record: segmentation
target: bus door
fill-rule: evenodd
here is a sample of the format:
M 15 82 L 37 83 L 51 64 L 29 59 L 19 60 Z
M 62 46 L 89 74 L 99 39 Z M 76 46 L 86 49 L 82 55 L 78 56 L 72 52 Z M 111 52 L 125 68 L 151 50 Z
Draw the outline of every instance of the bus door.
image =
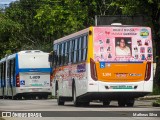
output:
M 7 61 L 7 67 L 6 65 L 7 69 L 7 77 L 6 81 L 7 85 L 6 83 L 7 88 L 6 95 L 9 96 L 13 96 L 13 78 L 12 74 L 13 76 L 12 71 L 13 71 L 12 68 L 12 60 L 8 60 L 10 61 Z

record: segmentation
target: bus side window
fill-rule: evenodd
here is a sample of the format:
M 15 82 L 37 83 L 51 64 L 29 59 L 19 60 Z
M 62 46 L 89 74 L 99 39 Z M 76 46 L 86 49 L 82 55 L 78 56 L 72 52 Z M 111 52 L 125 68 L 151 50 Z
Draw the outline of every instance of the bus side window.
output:
M 52 56 L 53 56 L 52 60 L 53 59 L 52 63 L 53 61 L 53 67 L 52 65 L 53 68 L 57 66 L 58 62 L 57 50 L 54 50 Z
M 6 86 L 6 79 L 5 81 L 6 75 L 6 62 L 4 62 L 3 65 L 3 71 L 2 76 L 3 86 Z
M 87 36 L 84 36 L 83 45 L 83 49 L 82 47 L 83 50 L 82 55 L 83 57 L 82 56 L 82 61 L 85 61 L 87 57 L 87 47 L 88 43 Z
M 53 61 L 53 53 L 52 51 L 49 55 L 48 61 L 52 63 Z
M 8 64 L 9 64 L 8 69 L 9 69 L 8 72 L 9 70 L 8 74 L 9 82 L 12 87 L 12 83 L 11 85 L 12 81 L 11 83 L 12 77 L 11 79 L 12 75 L 11 77 L 12 74 L 11 71 L 12 73 L 11 69 L 12 65 L 11 67 L 12 61 L 11 59 Z
M 58 64 L 58 45 L 56 44 L 54 44 L 54 50 L 53 48 L 54 52 L 53 50 L 53 56 L 52 54 L 53 58 L 52 57 L 53 61 L 52 60 L 53 64 L 52 68 L 53 66 L 53 68 L 57 66 Z
M 72 41 L 70 41 L 72 40 L 68 41 L 68 46 L 67 46 L 69 53 L 69 58 L 68 59 L 69 63 L 71 63 L 72 51 Z
M 79 59 L 78 57 L 78 62 L 81 62 L 82 60 L 82 45 L 83 37 L 80 37 L 79 40 L 79 48 L 78 53 Z
M 64 63 L 65 65 L 68 64 L 69 49 L 67 48 L 68 46 L 68 42 L 66 42 L 65 45 L 65 50 L 64 59 Z
M 71 61 L 73 64 L 74 60 L 74 55 L 75 43 L 75 39 L 73 39 L 72 41 L 72 45 L 71 49 L 72 47 L 71 52 Z
M 61 50 L 62 46 L 61 48 L 62 44 L 60 42 L 59 46 L 58 50 L 59 48 L 58 52 L 57 56 L 58 54 L 58 65 L 61 65 L 62 61 L 61 60 L 62 57 L 61 56 L 62 51 L 61 53 L 62 48 Z
M 79 56 L 80 44 L 80 39 L 81 41 L 80 36 L 77 40 L 77 44 L 76 55 L 76 62 L 79 62 Z
M 72 62 L 76 63 L 77 61 L 77 49 L 78 43 L 78 39 L 75 39 L 74 52 L 74 61 Z
M 61 64 L 59 65 L 64 65 L 64 61 L 65 49 L 65 43 L 62 43 L 61 52 Z

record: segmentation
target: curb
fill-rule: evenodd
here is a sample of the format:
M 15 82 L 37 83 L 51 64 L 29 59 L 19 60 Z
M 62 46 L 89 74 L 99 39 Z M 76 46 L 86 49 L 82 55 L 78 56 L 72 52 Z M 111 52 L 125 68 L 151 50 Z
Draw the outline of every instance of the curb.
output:
M 153 100 L 154 99 L 155 100 L 160 99 L 160 95 L 152 95 L 150 96 L 146 96 L 138 98 L 138 100 Z

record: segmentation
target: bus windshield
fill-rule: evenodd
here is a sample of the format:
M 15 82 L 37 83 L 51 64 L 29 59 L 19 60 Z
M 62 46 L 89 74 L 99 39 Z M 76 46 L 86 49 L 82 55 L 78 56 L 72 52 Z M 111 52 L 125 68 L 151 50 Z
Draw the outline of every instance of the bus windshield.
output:
M 31 68 L 50 68 L 50 66 L 49 62 L 45 62 L 43 61 L 48 61 L 48 54 L 41 54 L 41 55 L 37 53 L 38 54 L 23 54 L 25 55 L 22 54 L 18 56 L 19 64 L 19 68 L 28 68 L 28 66 Z

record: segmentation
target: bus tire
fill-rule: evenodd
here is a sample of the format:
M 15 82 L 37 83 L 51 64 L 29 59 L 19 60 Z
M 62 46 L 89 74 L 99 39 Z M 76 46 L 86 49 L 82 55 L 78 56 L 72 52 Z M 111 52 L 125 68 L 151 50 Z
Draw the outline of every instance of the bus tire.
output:
M 48 99 L 48 95 L 43 95 L 43 97 L 44 99 Z
M 84 106 L 89 106 L 90 104 L 90 102 L 82 102 L 81 104 Z
M 3 99 L 3 94 L 1 97 L 0 95 L 0 99 Z
M 110 101 L 103 101 L 103 106 L 109 106 L 110 105 Z
M 80 105 L 80 103 L 77 98 L 76 93 L 76 88 L 75 85 L 72 92 L 73 96 L 73 102 L 75 107 L 79 107 Z
M 17 97 L 15 96 L 12 97 L 13 100 L 17 100 Z
M 125 107 L 126 102 L 123 100 L 118 100 L 118 106 L 121 107 Z
M 60 96 L 58 96 L 57 99 L 57 104 L 60 105 L 64 105 L 64 102 Z
M 64 101 L 65 102 L 59 94 L 58 89 L 57 91 L 57 104 L 60 105 L 64 105 Z
M 42 99 L 43 98 L 41 94 L 40 96 L 39 94 L 38 99 Z
M 128 100 L 126 103 L 127 107 L 133 107 L 134 105 L 135 100 L 134 99 L 132 100 Z
M 55 97 L 57 97 L 58 93 L 58 82 L 56 80 L 55 89 Z

